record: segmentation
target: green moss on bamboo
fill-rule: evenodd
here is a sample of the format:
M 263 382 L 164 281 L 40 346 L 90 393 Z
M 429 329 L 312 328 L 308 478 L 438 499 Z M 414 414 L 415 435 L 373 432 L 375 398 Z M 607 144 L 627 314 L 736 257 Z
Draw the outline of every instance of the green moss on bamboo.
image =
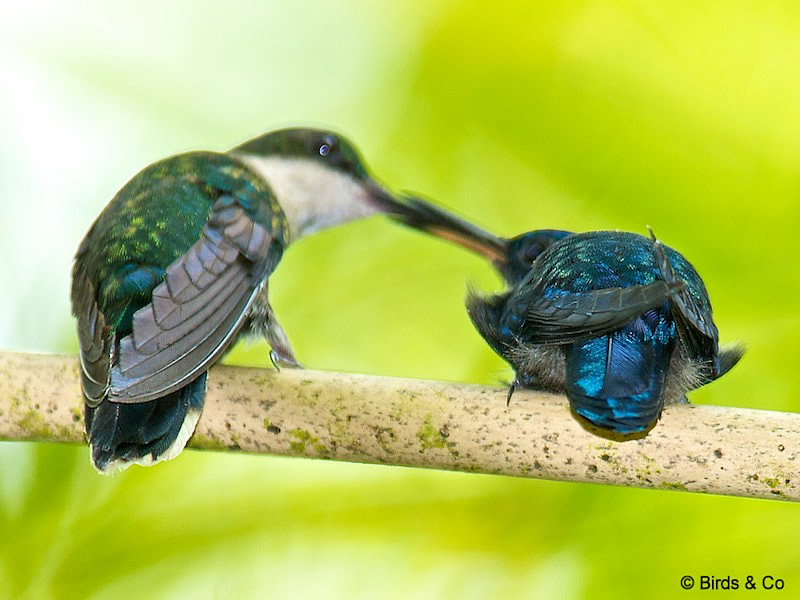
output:
M 458 458 L 458 453 L 455 442 L 450 441 L 443 431 L 443 428 L 437 428 L 433 423 L 432 415 L 428 414 L 423 423 L 416 433 L 416 437 L 420 442 L 420 452 L 423 453 L 432 448 L 438 448 L 447 449 L 453 458 Z
M 666 489 L 684 491 L 688 491 L 685 485 L 679 482 L 661 482 L 659 487 Z
M 191 441 L 191 447 L 199 449 L 223 451 L 227 449 L 226 445 L 219 440 L 219 439 L 195 433 Z
M 295 453 L 301 455 L 307 454 L 308 448 L 312 449 L 317 454 L 321 456 L 327 456 L 329 453 L 328 448 L 314 435 L 304 429 L 296 428 L 288 431 L 288 434 L 295 440 L 290 442 L 290 450 Z

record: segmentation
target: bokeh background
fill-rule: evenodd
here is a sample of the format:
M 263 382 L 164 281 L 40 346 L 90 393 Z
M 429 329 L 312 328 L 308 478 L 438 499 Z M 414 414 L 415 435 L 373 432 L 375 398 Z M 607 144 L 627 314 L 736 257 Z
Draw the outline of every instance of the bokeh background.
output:
M 67 299 L 71 257 L 93 218 L 126 180 L 153 160 L 191 149 L 223 150 L 272 127 L 304 123 L 334 127 L 355 140 L 375 174 L 393 188 L 419 191 L 506 236 L 536 228 L 653 230 L 690 259 L 707 282 L 723 341 L 745 340 L 749 353 L 729 376 L 691 395 L 693 402 L 799 411 L 798 351 L 800 282 L 795 264 L 800 188 L 800 9 L 795 2 L 676 2 L 580 0 L 564 2 L 347 1 L 241 2 L 0 2 L 0 28 L 0 349 L 74 353 L 77 347 Z M 770 575 L 786 579 L 785 598 L 800 589 L 800 514 L 796 506 L 765 501 L 318 461 L 189 451 L 171 463 L 101 479 L 91 469 L 85 447 L 0 442 L 0 598 L 232 597 L 361 598 L 659 598 L 680 595 L 679 577 Z M 480 259 L 374 218 L 321 234 L 291 247 L 270 282 L 272 302 L 302 361 L 315 368 L 482 383 L 507 380 L 511 373 L 472 330 L 462 306 L 467 281 L 496 290 L 500 282 Z M 267 366 L 267 348 L 260 343 L 236 348 L 228 362 Z

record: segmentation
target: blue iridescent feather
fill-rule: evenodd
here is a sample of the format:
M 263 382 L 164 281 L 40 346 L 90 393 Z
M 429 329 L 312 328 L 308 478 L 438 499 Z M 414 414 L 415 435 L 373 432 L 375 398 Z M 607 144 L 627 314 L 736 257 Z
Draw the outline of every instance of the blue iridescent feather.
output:
M 502 295 L 483 297 L 472 294 L 467 305 L 474 324 L 490 345 L 516 369 L 516 384 L 566 394 L 575 413 L 597 427 L 624 435 L 648 431 L 659 418 L 669 388 L 676 394 L 672 401 L 681 401 L 685 392 L 719 377 L 738 361 L 743 351 L 738 348 L 720 353 L 706 287 L 690 263 L 679 253 L 641 235 L 622 232 L 593 232 L 557 237 L 531 261 L 529 270 Z M 671 368 L 682 373 L 672 373 L 676 385 L 668 385 Z

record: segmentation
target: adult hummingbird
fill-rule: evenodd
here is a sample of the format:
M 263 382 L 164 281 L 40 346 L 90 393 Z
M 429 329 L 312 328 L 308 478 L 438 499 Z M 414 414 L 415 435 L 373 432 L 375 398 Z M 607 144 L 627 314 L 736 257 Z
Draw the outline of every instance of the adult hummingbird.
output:
M 395 202 L 390 193 L 370 176 L 352 143 L 335 133 L 305 128 L 270 131 L 227 152 L 190 152 L 158 161 L 135 175 L 111 200 L 88 231 L 77 252 L 72 273 L 72 311 L 77 320 L 86 426 L 93 464 L 101 472 L 111 472 L 135 463 L 147 465 L 178 455 L 192 434 L 203 407 L 208 369 L 242 333 L 263 335 L 271 346 L 270 357 L 276 366 L 299 366 L 287 337 L 276 319 L 268 299 L 268 280 L 288 244 L 316 231 L 375 213 L 390 211 Z
M 686 402 L 685 393 L 722 376 L 741 359 L 743 348 L 736 346 L 720 350 L 709 297 L 702 280 L 690 263 L 678 252 L 651 238 L 631 233 L 606 231 L 577 234 L 559 230 L 535 230 L 510 239 L 499 238 L 418 198 L 407 198 L 403 222 L 447 238 L 488 258 L 502 275 L 509 289 L 500 294 L 486 295 L 470 291 L 467 301 L 468 313 L 476 328 L 493 349 L 514 368 L 516 376 L 510 388 L 508 399 L 518 385 L 567 395 L 574 412 L 594 426 L 624 436 L 646 432 L 656 423 L 665 402 Z

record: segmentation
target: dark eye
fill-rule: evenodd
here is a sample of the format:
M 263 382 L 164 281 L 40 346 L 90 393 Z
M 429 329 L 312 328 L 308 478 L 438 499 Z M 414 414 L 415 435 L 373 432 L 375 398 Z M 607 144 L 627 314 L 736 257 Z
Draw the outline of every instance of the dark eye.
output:
M 320 155 L 324 157 L 329 155 L 330 151 L 332 150 L 330 145 L 326 143 L 324 143 L 319 147 L 318 151 Z
M 525 249 L 525 257 L 532 262 L 536 260 L 536 259 L 541 253 L 543 249 L 540 244 L 534 244 Z

